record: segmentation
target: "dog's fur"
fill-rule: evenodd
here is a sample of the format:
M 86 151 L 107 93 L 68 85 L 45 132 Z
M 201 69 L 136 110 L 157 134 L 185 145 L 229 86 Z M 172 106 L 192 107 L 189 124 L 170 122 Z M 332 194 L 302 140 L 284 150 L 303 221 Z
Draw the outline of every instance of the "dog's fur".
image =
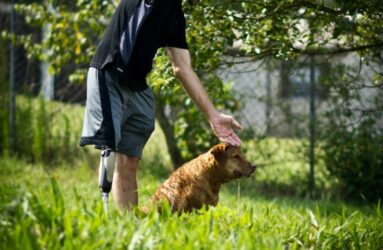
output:
M 241 177 L 248 177 L 255 171 L 255 167 L 245 159 L 243 154 L 239 148 L 231 146 L 221 143 L 213 147 L 206 153 L 199 156 L 183 165 L 171 174 L 171 176 L 159 187 L 151 198 L 151 204 L 160 209 L 161 202 L 169 202 L 172 212 L 189 212 L 194 209 L 199 209 L 206 205 L 216 206 L 219 198 L 219 191 L 222 184 Z M 148 207 L 143 210 L 148 212 Z

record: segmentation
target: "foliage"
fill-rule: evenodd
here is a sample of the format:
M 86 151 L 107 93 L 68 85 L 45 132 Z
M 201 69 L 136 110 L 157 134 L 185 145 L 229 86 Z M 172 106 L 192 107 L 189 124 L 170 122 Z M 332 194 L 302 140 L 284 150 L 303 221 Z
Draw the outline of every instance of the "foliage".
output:
M 222 110 L 233 111 L 238 108 L 235 97 L 229 94 L 229 90 L 214 74 L 215 70 L 223 64 L 233 64 L 221 55 L 229 54 L 233 56 L 247 56 L 249 61 L 263 59 L 270 56 L 284 60 L 294 60 L 300 55 L 333 55 L 346 52 L 357 52 L 363 57 L 366 63 L 382 64 L 381 50 L 383 45 L 381 18 L 383 13 L 380 1 L 358 1 L 351 4 L 344 0 L 319 2 L 312 0 L 305 1 L 295 0 L 248 1 L 243 2 L 224 0 L 201 0 L 194 8 L 184 4 L 188 30 L 188 39 L 194 67 L 204 81 L 213 102 Z M 28 35 L 12 39 L 25 45 L 31 56 L 35 56 L 50 63 L 52 72 L 57 72 L 70 62 L 78 65 L 78 70 L 70 77 L 71 81 L 84 82 L 86 68 L 95 50 L 95 46 L 107 24 L 118 1 L 109 1 L 81 0 L 65 2 L 49 0 L 41 3 L 24 4 L 18 5 L 18 11 L 25 16 L 27 23 L 44 28 L 46 36 L 42 41 Z M 157 116 L 163 129 L 170 127 L 170 131 L 165 133 L 170 153 L 178 151 L 179 157 L 187 158 L 206 149 L 206 142 L 212 140 L 208 125 L 194 107 L 187 96 L 181 93 L 179 87 L 171 73 L 171 69 L 164 53 L 160 53 L 151 81 L 157 92 L 157 107 L 160 112 L 165 113 L 166 105 L 171 106 L 170 114 Z M 231 48 L 235 40 L 242 41 L 242 47 L 238 50 Z M 381 74 L 376 74 L 376 80 L 381 87 L 382 80 Z M 172 155 L 174 164 L 178 163 L 177 157 Z M 176 146 L 176 151 L 170 148 Z M 191 133 L 195 139 L 190 138 Z
M 331 97 L 329 101 L 329 107 L 325 115 L 326 119 L 320 131 L 321 146 L 323 154 L 323 160 L 331 175 L 337 178 L 344 197 L 362 200 L 376 200 L 383 198 L 383 184 L 382 180 L 383 176 L 383 129 L 380 123 L 383 113 L 383 101 L 380 94 L 364 86 L 369 85 L 368 74 L 364 74 L 364 69 L 359 69 L 360 72 L 350 76 L 344 72 L 351 71 L 353 67 L 347 69 L 344 65 L 338 65 L 333 75 L 331 80 L 335 81 L 341 79 L 339 85 L 330 87 Z M 359 71 L 354 68 L 354 73 Z M 365 97 L 368 94 L 369 98 Z
M 383 12 L 383 8 L 378 0 L 365 2 L 361 1 L 355 1 L 351 4 L 347 1 L 315 1 L 285 0 L 281 1 L 275 0 L 261 2 L 257 1 L 248 1 L 241 3 L 227 0 L 221 1 L 210 1 L 212 12 L 215 17 L 231 20 L 231 27 L 238 31 L 236 38 L 242 40 L 246 46 L 245 55 L 261 58 L 270 55 L 284 59 L 293 58 L 300 54 L 323 55 L 328 55 L 353 51 L 359 51 L 365 56 L 369 55 L 377 58 L 381 57 L 378 52 L 383 46 L 381 19 Z
M 10 109 L 9 104 L 10 104 L 9 85 L 8 79 L 6 79 L 7 66 L 8 64 L 5 57 L 0 56 L 0 114 L 0 152 L 3 152 L 7 154 L 10 152 L 4 152 L 9 149 L 10 145 L 10 140 L 9 142 L 10 136 L 9 125 L 9 113 Z M 6 40 L 0 37 L 0 55 L 6 54 Z
M 257 169 L 255 180 L 251 178 L 223 185 L 218 207 L 180 216 L 170 215 L 166 209 L 162 215 L 153 213 L 145 217 L 138 218 L 131 215 L 119 215 L 111 198 L 108 218 L 103 214 L 101 198 L 97 186 L 97 157 L 81 157 L 75 154 L 69 155 L 53 169 L 49 167 L 53 164 L 31 163 L 19 158 L 0 157 L 0 249 L 6 249 L 102 249 L 124 249 L 128 248 L 157 249 L 179 248 L 186 249 L 284 249 L 288 248 L 351 249 L 380 249 L 383 245 L 383 234 L 381 228 L 383 222 L 382 209 L 380 203 L 357 207 L 340 202 L 323 199 L 316 201 L 299 200 L 295 198 L 282 198 L 275 194 L 286 194 L 286 190 L 299 190 L 300 180 L 304 179 L 305 173 L 301 174 L 300 156 L 290 149 L 299 147 L 302 142 L 298 140 L 274 139 L 267 138 L 257 143 L 245 144 L 246 154 L 250 161 L 268 164 Z M 139 175 L 139 183 L 140 205 L 145 204 L 158 185 L 167 177 L 172 165 L 164 147 L 163 135 L 157 129 L 145 148 Z M 46 110 L 51 111 L 60 108 L 73 126 L 72 130 L 78 133 L 81 126 L 81 118 L 78 114 L 84 112 L 82 107 L 53 103 L 46 103 Z M 63 130 L 64 119 L 55 117 L 60 125 L 52 128 L 52 135 Z M 31 101 L 34 107 L 39 105 L 38 101 Z M 19 103 L 27 104 L 26 99 L 21 102 L 19 97 Z M 71 140 L 72 147 L 76 143 Z M 62 147 L 57 152 L 63 152 Z
M 356 127 L 351 128 L 343 125 L 334 125 L 332 130 L 328 132 L 327 137 L 323 145 L 324 151 L 324 161 L 331 174 L 339 179 L 344 196 L 348 198 L 358 199 L 375 200 L 379 199 L 383 197 L 383 146 L 383 131 L 376 128 L 376 124 L 374 120 L 365 120 Z
M 351 2 L 342 0 L 333 1 L 293 0 L 248 1 L 243 2 L 226 0 L 201 0 L 198 6 L 191 7 L 184 4 L 188 27 L 188 39 L 194 67 L 203 80 L 215 104 L 222 110 L 234 111 L 239 108 L 239 103 L 229 90 L 229 86 L 222 83 L 213 73 L 220 65 L 234 63 L 223 56 L 227 54 L 234 56 L 244 56 L 250 61 L 272 57 L 283 60 L 295 60 L 302 55 L 320 55 L 331 61 L 333 56 L 348 52 L 355 52 L 360 58 L 360 64 L 371 69 L 375 76 L 363 88 L 379 89 L 382 85 L 382 62 L 383 32 L 381 23 L 383 10 L 379 0 Z M 52 72 L 59 72 L 62 67 L 71 63 L 78 65 L 78 70 L 69 79 L 84 83 L 86 66 L 95 50 L 95 46 L 107 24 L 114 8 L 118 1 L 108 1 L 82 0 L 65 2 L 51 0 L 38 3 L 19 5 L 18 11 L 24 15 L 30 24 L 45 28 L 47 37 L 41 42 L 37 37 L 23 36 L 16 38 L 8 34 L 8 38 L 25 45 L 31 55 L 50 62 Z M 174 165 L 204 150 L 214 141 L 208 125 L 187 96 L 181 93 L 181 89 L 171 73 L 171 68 L 163 50 L 157 57 L 155 70 L 149 78 L 157 93 L 157 114 L 165 114 L 160 121 L 170 148 L 174 146 L 177 150 L 171 150 Z M 364 126 L 356 125 L 352 130 L 353 136 L 349 135 L 350 127 L 333 123 L 331 118 L 322 131 L 334 132 L 333 128 L 339 128 L 339 134 L 329 133 L 328 141 L 325 133 L 321 138 L 321 142 L 330 147 L 323 148 L 329 168 L 333 167 L 333 161 L 328 158 L 334 147 L 333 140 L 343 136 L 351 138 L 350 144 L 339 145 L 339 151 L 348 152 L 348 146 L 359 144 L 353 140 L 359 140 L 357 134 L 369 133 L 365 138 L 375 138 L 374 129 L 355 132 Z M 350 91 L 358 80 L 341 77 L 335 78 L 330 77 L 326 80 L 330 89 L 341 94 L 331 96 L 336 105 L 348 103 Z M 382 105 L 360 110 L 362 120 L 370 120 L 369 114 L 381 111 Z M 335 108 L 328 116 L 338 118 L 349 113 L 351 109 L 345 108 L 341 116 Z M 243 43 L 241 49 L 232 49 L 234 40 L 239 40 Z M 338 162 L 340 167 L 348 164 L 348 157 L 341 157 L 345 162 Z M 343 72 L 343 77 L 351 74 L 354 70 L 349 68 Z M 173 151 L 178 151 L 179 157 L 174 157 Z M 367 162 L 363 169 L 372 165 Z M 357 163 L 366 162 L 358 158 Z M 6 131 L 7 127 L 3 126 L 2 131 Z M 379 116 L 372 118 L 378 120 Z
M 85 73 L 83 69 L 87 67 L 91 57 L 94 53 L 97 42 L 102 33 L 106 27 L 107 23 L 105 19 L 109 19 L 116 3 L 105 1 L 83 0 L 62 2 L 60 1 L 48 0 L 40 3 L 20 4 L 16 6 L 17 12 L 25 17 L 26 22 L 31 26 L 40 28 L 45 33 L 42 40 L 39 35 L 33 34 L 19 35 L 15 37 L 8 33 L 9 38 L 25 47 L 30 57 L 34 57 L 50 63 L 50 71 L 52 74 L 60 72 L 60 70 L 70 63 L 78 65 L 78 70 L 71 79 L 78 82 L 83 82 L 85 78 Z
M 32 149 L 34 158 L 38 161 L 42 161 L 44 157 L 44 153 L 45 154 L 48 152 L 47 147 L 49 145 L 46 144 L 48 141 L 50 129 L 45 129 L 50 127 L 50 122 L 47 116 L 49 116 L 48 115 L 45 109 L 45 103 L 44 99 L 40 98 L 33 132 L 33 134 L 34 132 Z
M 0 152 L 3 155 L 10 155 L 10 153 L 33 162 L 57 162 L 63 159 L 69 160 L 75 160 L 75 156 L 79 155 L 76 147 L 78 143 L 78 138 L 81 128 L 81 117 L 77 115 L 79 111 L 83 114 L 83 110 L 73 106 L 70 107 L 62 104 L 52 103 L 47 103 L 41 98 L 37 99 L 23 96 L 17 96 L 16 101 L 16 127 L 17 135 L 14 149 L 12 152 L 9 144 L 8 123 L 9 109 L 2 109 L 0 115 L 6 117 L 1 124 L 2 131 L 0 139 L 0 145 L 2 145 Z M 58 110 L 67 114 L 58 113 Z M 69 121 L 68 115 L 71 117 Z
M 333 54 L 354 51 L 360 51 L 364 56 L 381 57 L 377 52 L 383 47 L 381 19 L 383 12 L 383 8 L 378 0 L 365 2 L 361 1 L 350 3 L 344 0 L 319 2 L 311 0 L 306 1 L 294 0 L 274 0 L 261 2 L 253 1 L 240 2 L 225 0 L 201 0 L 195 8 L 184 4 L 190 33 L 188 38 L 192 53 L 196 59 L 202 51 L 208 52 L 211 56 L 202 62 L 210 71 L 219 60 L 220 55 L 230 49 L 234 40 L 239 39 L 244 43 L 242 54 L 259 58 L 271 55 L 284 59 L 293 58 L 300 54 Z M 25 42 L 31 53 L 40 57 L 44 55 L 44 49 L 51 49 L 45 59 L 52 63 L 54 68 L 58 69 L 73 59 L 80 63 L 88 63 L 97 41 L 105 27 L 118 1 L 107 1 L 85 0 L 71 1 L 64 3 L 52 0 L 24 5 L 19 5 L 18 10 L 25 16 L 28 23 L 42 27 L 48 24 L 47 36 L 41 44 L 37 44 L 27 36 L 20 40 Z

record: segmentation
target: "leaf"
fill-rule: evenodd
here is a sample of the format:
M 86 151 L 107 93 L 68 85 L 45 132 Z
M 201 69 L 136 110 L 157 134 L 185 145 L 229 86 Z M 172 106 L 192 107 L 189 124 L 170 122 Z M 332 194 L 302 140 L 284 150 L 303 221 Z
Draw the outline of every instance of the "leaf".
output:
M 312 226 L 316 229 L 319 229 L 319 224 L 315 216 L 311 210 L 309 210 L 310 221 Z

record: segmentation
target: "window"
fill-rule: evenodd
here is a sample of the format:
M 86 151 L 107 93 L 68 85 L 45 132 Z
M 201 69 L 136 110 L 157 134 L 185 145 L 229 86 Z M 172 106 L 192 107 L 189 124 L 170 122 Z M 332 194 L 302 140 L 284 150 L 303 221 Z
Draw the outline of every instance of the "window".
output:
M 302 62 L 292 62 L 290 61 L 281 63 L 280 75 L 281 75 L 280 81 L 279 94 L 281 98 L 309 98 L 310 94 L 311 72 L 311 68 L 310 61 L 309 59 Z M 317 97 L 324 99 L 327 97 L 328 90 L 327 89 L 322 82 L 325 76 L 330 74 L 330 67 L 329 63 L 325 62 L 316 62 L 314 66 L 314 71 L 316 87 L 316 91 Z

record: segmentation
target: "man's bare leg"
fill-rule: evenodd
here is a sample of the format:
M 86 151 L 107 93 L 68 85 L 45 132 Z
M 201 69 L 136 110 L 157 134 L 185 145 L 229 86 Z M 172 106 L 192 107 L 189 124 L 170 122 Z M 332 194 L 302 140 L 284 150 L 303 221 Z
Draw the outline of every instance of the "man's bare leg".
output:
M 116 152 L 115 172 L 114 173 L 112 190 L 114 199 L 120 211 L 123 212 L 127 210 L 131 211 L 133 207 L 137 206 L 138 204 L 137 182 L 136 175 L 139 163 L 139 158 L 129 156 Z

